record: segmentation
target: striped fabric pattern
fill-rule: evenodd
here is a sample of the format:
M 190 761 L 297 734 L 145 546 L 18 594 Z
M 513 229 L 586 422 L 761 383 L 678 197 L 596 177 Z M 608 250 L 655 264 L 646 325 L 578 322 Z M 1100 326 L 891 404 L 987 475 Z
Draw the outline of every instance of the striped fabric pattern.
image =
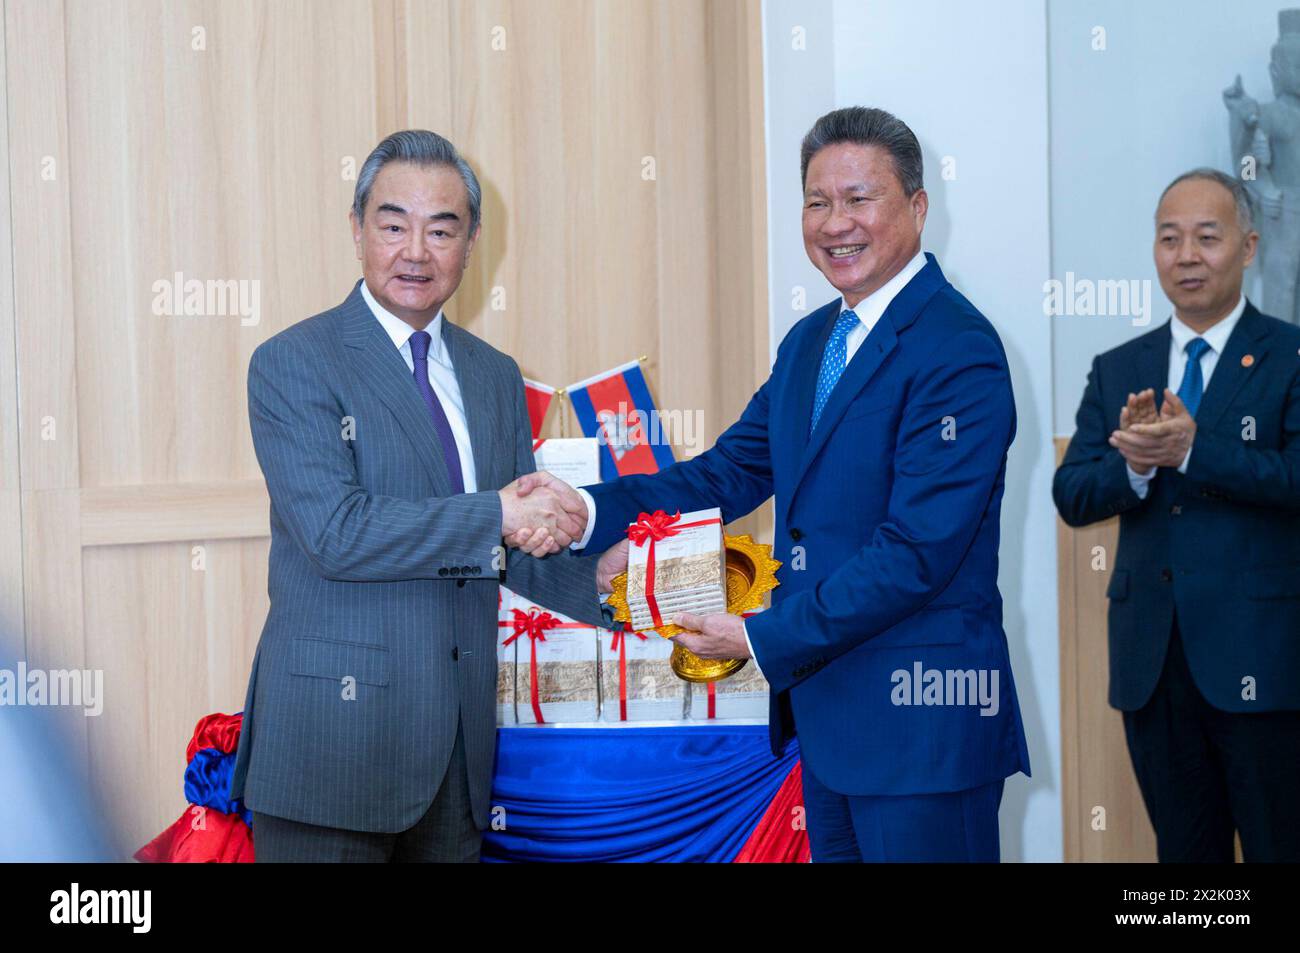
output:
M 542 605 L 595 625 L 603 622 L 595 581 L 596 559 L 564 552 L 538 560 L 502 547 L 499 489 L 534 467 L 523 382 L 515 361 L 447 320 L 442 331 L 464 399 L 480 492 L 452 495 L 433 424 L 406 364 L 361 297 L 359 283 L 341 305 L 290 327 L 261 344 L 251 356 L 247 399 L 253 440 L 271 499 L 270 608 L 250 673 L 241 741 L 231 791 L 257 813 L 350 830 L 393 832 L 408 829 L 422 817 L 439 788 L 453 748 L 458 716 L 463 719 L 473 815 L 480 828 L 487 825 L 496 733 L 497 595 L 499 582 Z

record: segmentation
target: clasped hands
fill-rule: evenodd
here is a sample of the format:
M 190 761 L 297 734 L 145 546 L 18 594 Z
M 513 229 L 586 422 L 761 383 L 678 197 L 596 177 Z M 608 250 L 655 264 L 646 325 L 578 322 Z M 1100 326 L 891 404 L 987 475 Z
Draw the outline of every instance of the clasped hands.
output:
M 538 471 L 522 476 L 498 492 L 502 503 L 502 538 L 505 543 L 539 559 L 557 552 L 583 537 L 590 516 L 583 498 L 566 482 L 545 471 Z M 597 584 L 600 592 L 610 592 L 613 578 L 627 569 L 627 541 L 623 540 L 605 553 L 597 564 Z
M 1150 476 L 1156 467 L 1179 467 L 1188 454 L 1196 435 L 1196 423 L 1184 404 L 1170 389 L 1165 388 L 1163 402 L 1157 413 L 1154 390 L 1149 388 L 1137 394 L 1130 393 L 1125 406 L 1121 409 L 1119 427 L 1109 436 L 1109 443 L 1119 451 L 1134 472 L 1143 476 Z
M 499 491 L 502 505 L 502 538 L 509 546 L 516 547 L 528 554 L 539 557 L 558 552 L 583 536 L 589 515 L 582 497 L 564 481 L 545 471 L 538 471 L 521 477 Z

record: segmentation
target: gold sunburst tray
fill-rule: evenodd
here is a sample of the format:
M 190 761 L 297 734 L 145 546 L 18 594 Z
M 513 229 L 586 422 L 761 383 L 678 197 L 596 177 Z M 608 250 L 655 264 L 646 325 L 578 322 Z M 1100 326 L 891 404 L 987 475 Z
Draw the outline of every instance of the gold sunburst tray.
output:
M 765 595 L 778 585 L 775 574 L 782 562 L 772 558 L 770 545 L 755 542 L 749 534 L 724 535 L 727 605 L 728 613 L 740 615 L 760 608 Z M 695 683 L 715 682 L 730 676 L 744 667 L 748 659 L 708 659 L 699 657 L 680 644 L 675 644 L 670 661 L 673 672 L 684 680 Z M 631 617 L 627 597 L 627 573 L 614 578 L 608 604 L 615 609 L 614 620 L 630 624 Z M 665 638 L 670 638 L 686 630 L 672 622 L 652 630 Z

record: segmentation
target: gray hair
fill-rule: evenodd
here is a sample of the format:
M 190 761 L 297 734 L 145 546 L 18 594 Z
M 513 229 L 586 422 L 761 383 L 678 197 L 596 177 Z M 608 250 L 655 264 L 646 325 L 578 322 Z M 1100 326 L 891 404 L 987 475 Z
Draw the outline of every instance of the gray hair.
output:
M 804 138 L 801 147 L 801 185 L 806 187 L 807 168 L 812 158 L 820 151 L 828 146 L 840 143 L 851 143 L 882 148 L 888 153 L 905 195 L 910 197 L 923 187 L 923 166 L 921 149 L 913 131 L 903 122 L 883 109 L 856 106 L 835 110 L 820 117 Z
M 1164 189 L 1157 204 L 1157 210 L 1169 191 L 1178 184 L 1190 180 L 1206 180 L 1214 182 L 1226 189 L 1232 196 L 1236 209 L 1238 222 L 1243 232 L 1247 234 L 1254 230 L 1254 202 L 1250 193 L 1242 181 L 1219 170 L 1207 167 L 1200 167 L 1181 174 Z
M 467 189 L 470 221 L 468 234 L 472 235 L 479 225 L 482 191 L 475 173 L 459 154 L 453 144 L 442 136 L 427 130 L 414 129 L 395 132 L 384 139 L 369 155 L 362 166 L 356 182 L 352 210 L 359 222 L 363 221 L 364 211 L 375 179 L 380 169 L 389 162 L 407 162 L 420 166 L 446 166 L 454 168 L 459 174 Z

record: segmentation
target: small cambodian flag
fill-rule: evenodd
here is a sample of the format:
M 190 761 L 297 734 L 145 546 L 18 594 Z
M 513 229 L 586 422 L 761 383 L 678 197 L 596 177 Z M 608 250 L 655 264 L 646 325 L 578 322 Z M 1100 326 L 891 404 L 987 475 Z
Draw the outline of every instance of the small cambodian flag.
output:
M 601 454 L 602 481 L 634 474 L 653 474 L 675 462 L 667 430 L 662 423 L 638 361 L 633 361 L 569 386 L 566 390 L 585 436 L 598 438 L 605 452 Z

